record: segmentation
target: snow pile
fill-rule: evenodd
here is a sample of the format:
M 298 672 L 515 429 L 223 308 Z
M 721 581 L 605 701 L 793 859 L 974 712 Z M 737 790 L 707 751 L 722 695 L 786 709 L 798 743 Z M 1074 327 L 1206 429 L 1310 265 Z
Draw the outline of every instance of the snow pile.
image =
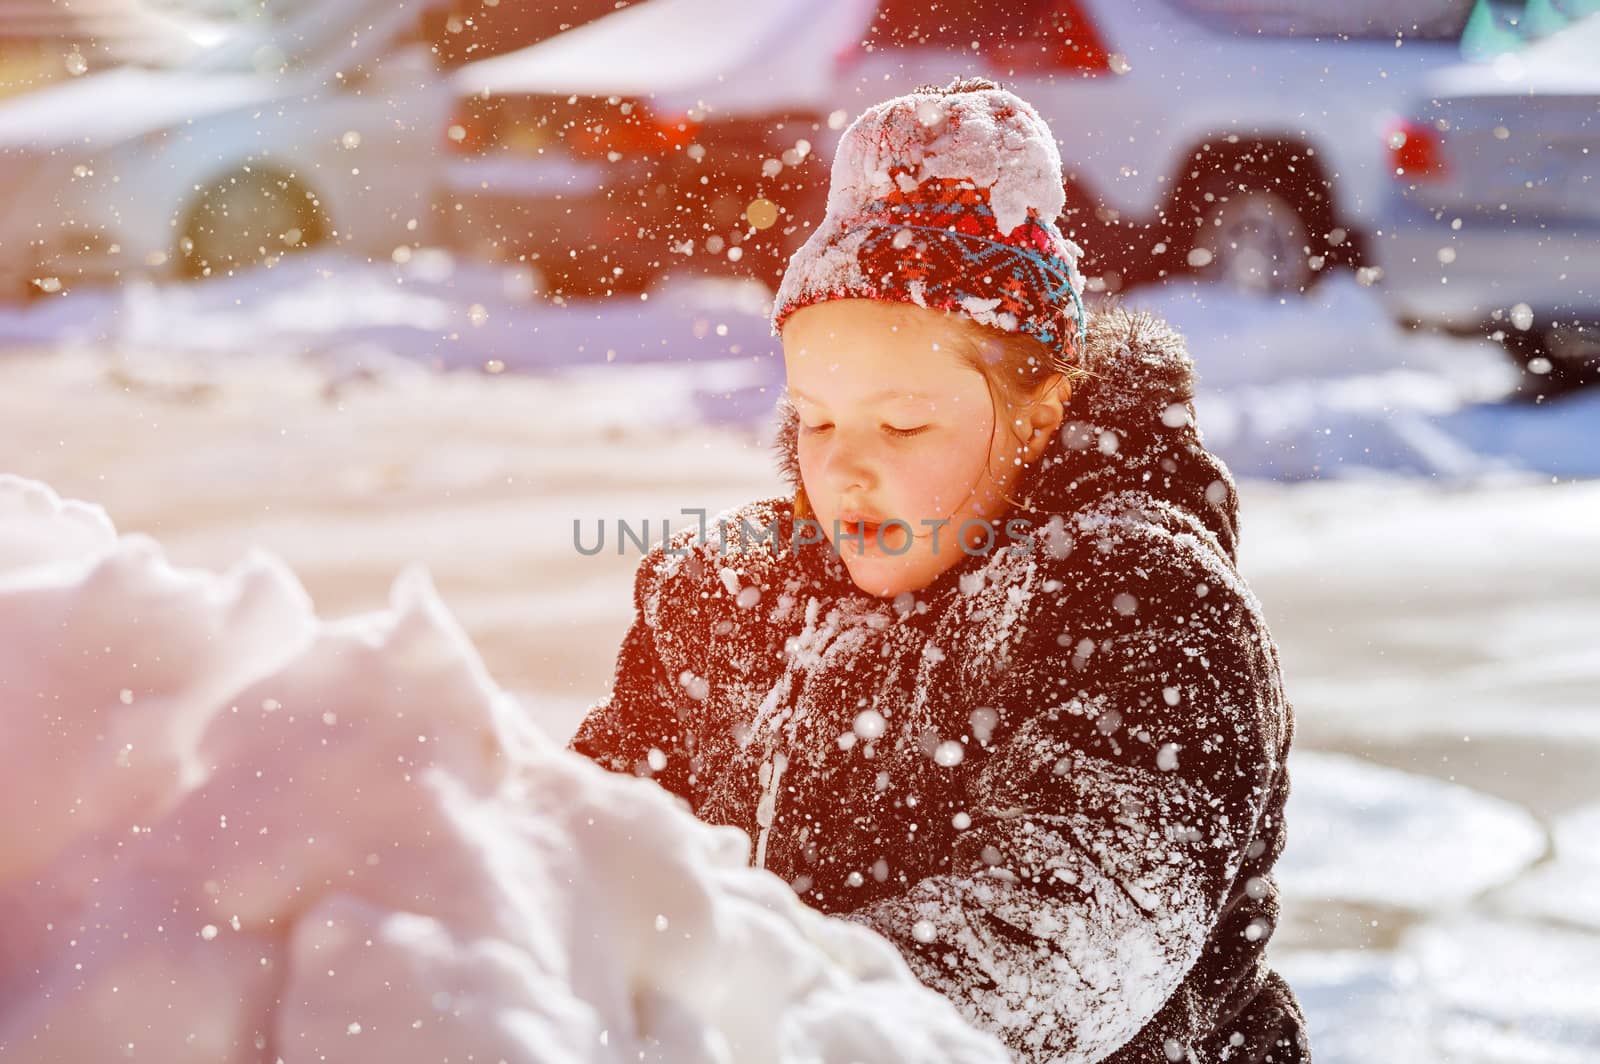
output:
M 781 880 L 748 867 L 749 839 L 739 830 L 701 825 L 655 784 L 607 773 L 542 736 L 516 701 L 497 690 L 420 567 L 401 574 L 387 611 L 331 623 L 318 620 L 299 582 L 275 558 L 255 552 L 224 575 L 173 568 L 150 538 L 118 535 L 100 508 L 60 500 L 42 484 L 0 475 L 0 764 L 9 815 L 0 822 L 0 1002 L 0 1051 L 10 1060 L 232 1060 L 1005 1061 L 1004 1052 L 910 975 L 893 947 L 865 930 L 807 910 Z

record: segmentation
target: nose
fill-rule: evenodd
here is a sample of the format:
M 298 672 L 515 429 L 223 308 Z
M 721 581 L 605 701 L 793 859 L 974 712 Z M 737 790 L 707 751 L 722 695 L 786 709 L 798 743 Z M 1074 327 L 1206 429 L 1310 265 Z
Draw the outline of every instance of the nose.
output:
M 878 481 L 876 465 L 868 448 L 846 438 L 836 439 L 827 442 L 819 457 L 819 473 L 822 485 L 833 497 L 838 498 L 854 493 L 870 493 L 876 489 Z

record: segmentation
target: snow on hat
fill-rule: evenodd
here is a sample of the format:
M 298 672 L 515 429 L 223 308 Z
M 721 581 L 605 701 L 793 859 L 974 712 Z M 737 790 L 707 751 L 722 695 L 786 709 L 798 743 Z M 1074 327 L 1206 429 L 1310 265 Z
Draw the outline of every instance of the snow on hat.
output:
M 814 303 L 840 298 L 871 298 L 957 312 L 984 326 L 1035 337 L 1055 354 L 1082 349 L 1086 328 L 1079 246 L 1063 236 L 1055 223 L 1065 204 L 1061 159 L 1052 133 L 1034 108 L 1018 96 L 984 79 L 958 80 L 943 90 L 928 85 L 870 107 L 845 130 L 833 160 L 825 218 L 790 260 L 777 292 L 772 322 L 774 336 L 793 312 Z

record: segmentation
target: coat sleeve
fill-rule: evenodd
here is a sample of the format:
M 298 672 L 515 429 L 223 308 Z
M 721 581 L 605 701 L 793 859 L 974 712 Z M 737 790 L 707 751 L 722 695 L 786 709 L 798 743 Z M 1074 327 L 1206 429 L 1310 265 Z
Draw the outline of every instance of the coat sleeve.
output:
M 661 643 L 674 637 L 660 625 L 664 551 L 660 544 L 644 555 L 634 577 L 634 614 L 618 653 L 611 692 L 589 709 L 567 746 L 609 770 L 654 779 L 666 789 L 691 803 L 693 743 L 682 685 L 663 659 Z
M 1156 542 L 1129 537 L 1109 552 L 1093 551 L 1078 580 L 1038 596 L 1022 659 L 1010 667 L 1026 674 L 1006 700 L 1002 719 L 961 788 L 971 826 L 954 834 L 947 871 L 912 880 L 905 890 L 843 915 L 891 939 L 921 981 L 950 998 L 971 1022 L 1003 1039 L 1020 1061 L 1194 1061 L 1203 1007 L 1181 985 L 1199 960 L 1257 830 L 1280 748 L 1274 732 L 1277 658 L 1249 592 L 1214 548 L 1193 538 L 1187 546 L 1163 531 Z

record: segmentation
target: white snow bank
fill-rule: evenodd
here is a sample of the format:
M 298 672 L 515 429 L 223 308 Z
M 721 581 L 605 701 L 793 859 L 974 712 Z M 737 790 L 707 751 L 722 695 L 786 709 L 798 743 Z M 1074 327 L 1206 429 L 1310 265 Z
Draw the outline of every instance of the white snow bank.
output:
M 144 362 L 185 358 L 231 375 L 244 363 L 304 359 L 333 378 L 396 374 L 404 362 L 434 370 L 484 371 L 484 375 L 529 374 L 580 382 L 601 379 L 645 418 L 676 426 L 710 423 L 758 429 L 768 422 L 784 375 L 780 344 L 769 333 L 770 292 L 756 280 L 667 278 L 646 296 L 554 302 L 541 297 L 537 280 L 526 270 L 475 265 L 428 248 L 403 264 L 358 262 L 332 251 L 296 256 L 274 267 L 195 285 L 132 282 L 119 288 L 75 290 L 25 306 L 0 306 L 0 350 L 92 351 Z M 1164 314 L 1186 337 L 1198 371 L 1197 413 L 1204 440 L 1240 478 L 1285 480 L 1417 478 L 1473 483 L 1502 474 L 1513 480 L 1600 477 L 1600 387 L 1536 405 L 1508 400 L 1517 377 L 1504 353 L 1491 342 L 1409 332 L 1393 326 L 1372 292 L 1341 274 L 1329 278 L 1305 297 L 1280 301 L 1182 281 L 1130 292 L 1125 302 Z
M 1293 486 L 1246 484 L 1240 567 L 1265 606 L 1283 650 L 1285 675 L 1302 725 L 1311 722 L 1318 739 L 1404 745 L 1420 740 L 1458 745 L 1461 757 L 1439 768 L 1454 773 L 1493 750 L 1477 744 L 1520 738 L 1504 765 L 1513 779 L 1555 771 L 1541 746 L 1566 757 L 1600 743 L 1600 714 L 1595 713 L 1600 667 L 1594 636 L 1600 614 L 1600 482 L 1510 484 L 1471 490 L 1396 480 L 1386 483 L 1340 482 Z
M 1506 882 L 1537 858 L 1545 846 L 1545 833 L 1535 818 L 1514 804 L 1445 781 L 1390 769 L 1347 756 L 1303 750 L 1291 754 L 1289 798 L 1284 816 L 1290 827 L 1284 852 L 1274 870 L 1285 893 L 1301 902 L 1336 899 L 1426 910 L 1461 904 L 1489 887 Z
M 360 262 L 332 250 L 285 258 L 279 265 L 195 284 L 133 281 L 117 287 L 86 287 L 21 306 L 0 306 L 0 357 L 7 347 L 107 351 L 142 360 L 191 357 L 231 373 L 239 363 L 303 359 L 335 376 L 400 372 L 407 362 L 427 369 L 578 376 L 600 374 L 632 380 L 668 421 L 756 424 L 768 418 L 784 371 L 766 319 L 767 290 L 756 280 L 668 277 L 646 295 L 557 302 L 542 295 L 539 279 L 530 270 L 465 262 L 440 249 L 420 249 L 404 264 Z
M 419 567 L 396 580 L 389 610 L 332 623 L 318 620 L 301 585 L 275 558 L 255 552 L 224 575 L 172 567 L 151 538 L 117 534 L 100 508 L 60 500 L 40 483 L 0 474 L 0 779 L 6 780 L 8 816 L 0 820 L 0 1002 L 0 1050 L 9 1060 L 392 1061 L 1005 1061 L 1003 1050 L 912 977 L 892 946 L 867 931 L 808 910 L 778 878 L 748 868 L 749 840 L 737 829 L 703 826 L 653 783 L 609 774 L 544 737 L 494 684 Z
M 1518 376 L 1506 354 L 1493 342 L 1404 330 L 1392 322 L 1372 292 L 1340 273 L 1299 298 L 1252 295 L 1217 284 L 1174 283 L 1129 294 L 1126 302 L 1162 313 L 1185 337 L 1196 363 L 1198 420 L 1207 447 L 1222 455 L 1235 475 L 1284 480 L 1401 474 L 1470 480 L 1491 474 L 1540 472 L 1571 478 L 1600 474 L 1599 390 L 1539 406 L 1507 401 Z

